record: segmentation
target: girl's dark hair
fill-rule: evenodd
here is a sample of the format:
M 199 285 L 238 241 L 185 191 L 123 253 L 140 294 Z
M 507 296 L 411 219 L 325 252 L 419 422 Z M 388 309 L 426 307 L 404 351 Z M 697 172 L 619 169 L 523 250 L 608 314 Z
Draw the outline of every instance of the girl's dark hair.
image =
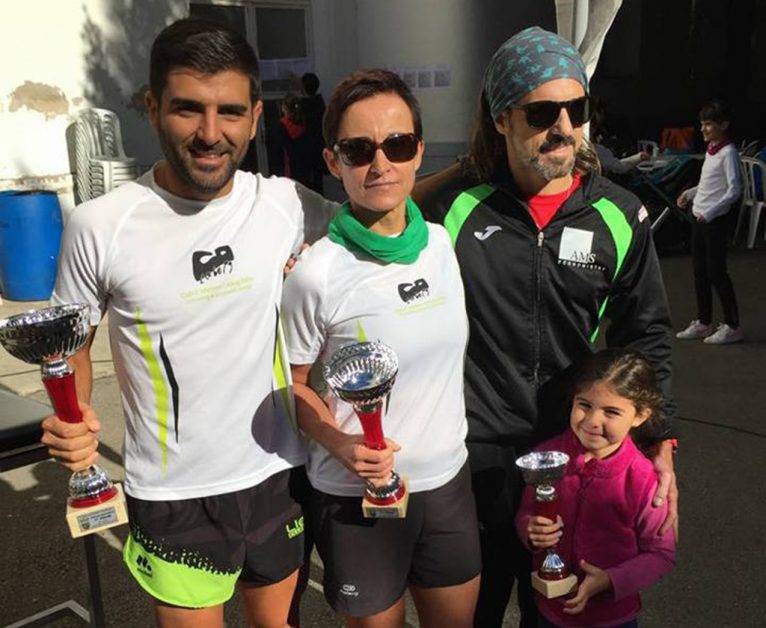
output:
M 482 182 L 488 181 L 493 174 L 509 168 L 505 140 L 495 127 L 486 96 L 482 90 L 472 133 L 469 165 L 471 174 L 478 180 Z M 591 172 L 600 173 L 600 165 L 594 150 L 589 142 L 584 138 L 575 157 L 575 172 L 582 175 Z
M 657 427 L 664 422 L 662 408 L 664 398 L 657 384 L 655 370 L 649 361 L 639 352 L 624 349 L 610 348 L 589 355 L 582 361 L 573 381 L 573 396 L 581 392 L 597 381 L 604 381 L 620 396 L 630 400 L 635 406 L 638 413 L 648 409 L 652 412 L 650 417 L 640 428 L 640 434 L 650 435 L 658 432 Z
M 261 96 L 257 56 L 248 42 L 238 33 L 225 26 L 197 19 L 187 18 L 175 22 L 161 31 L 153 43 L 150 56 L 150 89 L 155 99 L 159 102 L 167 81 L 168 73 L 177 68 L 190 68 L 203 74 L 213 74 L 229 70 L 238 71 L 248 76 L 250 81 L 251 102 L 255 103 Z
M 338 140 L 337 134 L 345 111 L 356 102 L 381 94 L 391 93 L 397 95 L 406 103 L 412 114 L 415 135 L 418 139 L 422 139 L 422 122 L 420 106 L 409 88 L 397 74 L 383 69 L 365 69 L 353 73 L 338 84 L 333 92 L 326 109 L 323 121 L 323 135 L 327 147 L 332 148 Z
M 318 90 L 320 83 L 319 79 L 317 75 L 313 73 L 306 73 L 302 75 L 301 80 L 302 85 L 307 95 L 311 96 L 315 95 Z
M 711 121 L 719 123 L 731 121 L 731 113 L 728 104 L 721 100 L 716 99 L 702 107 L 699 113 L 699 121 Z

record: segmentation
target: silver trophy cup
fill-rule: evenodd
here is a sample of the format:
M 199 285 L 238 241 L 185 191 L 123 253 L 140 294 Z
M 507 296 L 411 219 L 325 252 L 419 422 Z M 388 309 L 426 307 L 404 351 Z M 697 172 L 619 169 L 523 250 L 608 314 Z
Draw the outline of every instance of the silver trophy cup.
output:
M 557 500 L 558 496 L 554 484 L 564 476 L 569 457 L 562 452 L 555 451 L 531 452 L 517 459 L 516 463 L 526 483 L 535 487 L 536 515 L 546 517 L 555 523 L 558 515 Z M 571 575 L 563 559 L 558 555 L 556 546 L 548 549 L 540 569 L 533 575 L 532 582 L 535 588 L 548 597 L 554 597 L 567 593 L 576 582 L 576 577 Z M 553 587 L 553 595 L 551 583 L 558 581 L 560 584 Z
M 6 319 L 0 319 L 0 342 L 9 353 L 24 362 L 41 365 L 42 378 L 57 416 L 64 421 L 75 423 L 83 419 L 78 405 L 74 381 L 74 373 L 65 360 L 82 347 L 89 335 L 89 306 L 85 304 L 73 304 L 29 311 Z M 117 494 L 117 490 L 101 467 L 94 465 L 85 470 L 75 472 L 69 480 L 69 504 L 76 508 L 84 508 L 107 501 Z
M 396 354 L 390 347 L 379 341 L 356 343 L 344 346 L 333 353 L 323 370 L 323 375 L 329 386 L 338 397 L 352 405 L 362 425 L 365 445 L 372 449 L 382 449 L 386 447 L 382 426 L 382 410 L 394 384 L 398 370 L 398 360 Z M 393 470 L 390 477 L 384 486 L 376 486 L 368 481 L 366 487 L 365 498 L 369 503 L 379 507 L 387 507 L 401 501 L 405 494 L 405 487 L 401 477 Z M 373 509 L 365 509 L 366 516 L 402 516 L 388 513 L 385 508 Z

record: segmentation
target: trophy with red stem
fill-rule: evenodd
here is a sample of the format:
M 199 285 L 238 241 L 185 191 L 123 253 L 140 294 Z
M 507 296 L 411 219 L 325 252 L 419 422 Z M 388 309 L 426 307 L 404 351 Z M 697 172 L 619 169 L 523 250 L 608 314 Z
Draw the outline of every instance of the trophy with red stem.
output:
M 41 376 L 56 414 L 63 421 L 74 423 L 83 421 L 78 402 L 75 385 L 74 373 L 65 360 L 83 346 L 89 335 L 89 306 L 85 304 L 71 304 L 30 311 L 0 320 L 0 342 L 9 353 L 24 362 L 41 365 Z M 67 520 L 72 536 L 77 537 L 127 522 L 124 494 L 120 485 L 112 483 L 105 471 L 95 464 L 86 469 L 73 473 L 69 481 L 69 495 L 67 509 Z
M 569 457 L 562 452 L 554 451 L 531 452 L 517 459 L 516 464 L 520 470 L 525 482 L 535 487 L 535 514 L 546 518 L 556 523 L 558 515 L 558 496 L 554 484 L 564 476 Z M 557 552 L 557 546 L 546 549 L 546 555 L 540 568 L 531 574 L 532 587 L 548 599 L 569 594 L 577 584 L 577 577 L 570 572 L 565 562 Z
M 398 360 L 394 350 L 379 341 L 355 343 L 342 347 L 333 353 L 323 369 L 323 375 L 329 386 L 338 397 L 352 405 L 362 425 L 365 446 L 371 449 L 382 450 L 386 447 L 382 425 L 383 407 L 391 392 L 398 370 Z M 370 518 L 404 518 L 406 514 L 408 495 L 405 481 L 393 469 L 388 479 L 382 483 L 367 482 L 362 505 L 364 516 Z

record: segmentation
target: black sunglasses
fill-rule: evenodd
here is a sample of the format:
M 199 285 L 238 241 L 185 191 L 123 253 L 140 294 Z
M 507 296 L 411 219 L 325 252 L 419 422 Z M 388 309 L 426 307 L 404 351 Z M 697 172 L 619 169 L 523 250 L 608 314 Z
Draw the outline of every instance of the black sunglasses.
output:
M 340 157 L 344 164 L 357 167 L 367 165 L 373 162 L 378 148 L 382 149 L 386 157 L 390 162 L 397 163 L 407 162 L 414 158 L 417 153 L 419 140 L 414 133 L 389 135 L 383 142 L 377 143 L 368 137 L 356 137 L 339 140 L 334 146 L 333 150 Z
M 530 127 L 541 129 L 547 129 L 554 125 L 558 119 L 562 108 L 566 110 L 573 127 L 580 127 L 591 118 L 593 108 L 590 97 L 584 96 L 568 101 L 538 101 L 511 107 L 522 110 L 525 114 L 527 123 Z

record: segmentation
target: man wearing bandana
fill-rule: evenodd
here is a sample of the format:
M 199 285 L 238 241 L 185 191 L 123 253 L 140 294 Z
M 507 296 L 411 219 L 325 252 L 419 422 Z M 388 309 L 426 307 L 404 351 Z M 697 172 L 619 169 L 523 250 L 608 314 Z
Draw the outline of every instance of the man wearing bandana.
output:
M 475 625 L 484 628 L 500 627 L 514 581 L 518 579 L 522 626 L 538 625 L 529 585 L 530 560 L 511 530 L 523 484 L 514 459 L 568 424 L 567 371 L 592 350 L 603 326 L 605 345 L 627 347 L 644 353 L 653 363 L 664 391 L 669 394 L 671 368 L 669 311 L 646 210 L 635 196 L 597 174 L 598 163 L 582 133 L 591 111 L 586 70 L 576 48 L 556 35 L 533 26 L 515 35 L 497 50 L 486 71 L 469 161 L 460 179 L 443 187 L 424 206 L 429 219 L 445 224 L 455 248 L 465 286 L 470 331 L 465 370 L 465 390 L 469 430 L 467 440 L 482 541 L 483 573 Z M 665 421 L 660 432 L 642 435 L 660 476 L 655 506 L 669 499 L 671 512 L 661 531 L 666 534 L 676 521 L 676 489 L 672 463 L 671 426 Z

